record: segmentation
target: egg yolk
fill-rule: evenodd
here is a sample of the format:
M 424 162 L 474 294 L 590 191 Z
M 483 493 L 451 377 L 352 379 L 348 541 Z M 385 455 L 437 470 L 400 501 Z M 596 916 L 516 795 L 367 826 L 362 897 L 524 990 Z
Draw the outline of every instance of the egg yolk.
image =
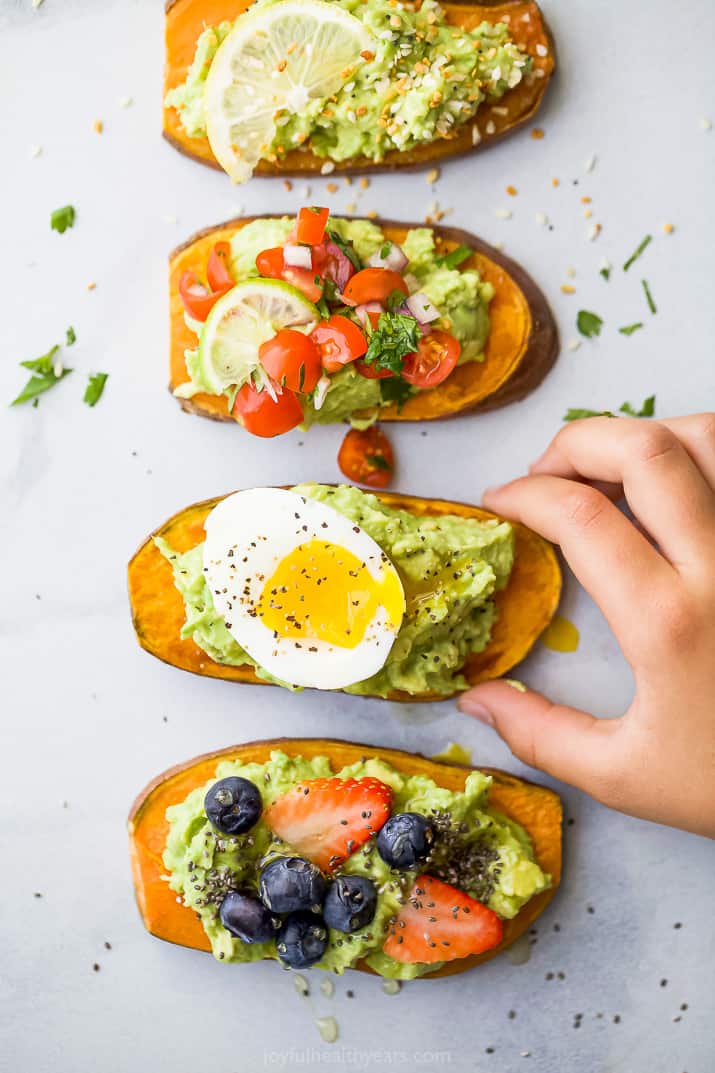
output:
M 401 582 L 395 569 L 387 560 L 383 560 L 380 577 L 376 579 L 363 561 L 342 546 L 317 540 L 313 540 L 297 546 L 278 565 L 273 575 L 267 580 L 256 608 L 257 615 L 267 627 L 283 638 L 317 640 L 345 648 L 354 648 L 361 643 L 379 608 L 384 607 L 390 628 L 397 630 L 404 614 L 405 602 Z

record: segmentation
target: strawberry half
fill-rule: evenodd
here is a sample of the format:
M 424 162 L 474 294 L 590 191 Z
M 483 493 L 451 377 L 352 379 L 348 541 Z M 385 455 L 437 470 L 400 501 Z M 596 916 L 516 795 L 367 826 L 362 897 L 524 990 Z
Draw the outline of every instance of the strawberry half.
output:
M 390 815 L 393 793 L 392 788 L 375 778 L 368 777 L 359 779 L 321 778 L 300 783 L 274 802 L 264 813 L 264 819 L 273 832 L 290 845 L 294 850 L 326 871 L 333 870 L 378 832 Z
M 416 880 L 407 901 L 390 927 L 383 948 L 384 952 L 397 961 L 405 963 L 431 963 L 448 961 L 484 952 L 497 946 L 502 939 L 503 925 L 499 917 L 490 909 L 461 891 L 433 877 L 421 874 Z

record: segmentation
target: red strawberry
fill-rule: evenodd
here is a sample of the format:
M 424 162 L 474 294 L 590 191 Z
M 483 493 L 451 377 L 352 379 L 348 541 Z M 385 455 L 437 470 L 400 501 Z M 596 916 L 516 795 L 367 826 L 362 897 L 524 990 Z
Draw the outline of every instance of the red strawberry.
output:
M 498 945 L 502 938 L 503 927 L 500 918 L 490 909 L 461 891 L 433 877 L 421 874 L 416 880 L 407 901 L 390 927 L 383 948 L 384 952 L 397 961 L 405 963 L 430 963 L 448 961 L 487 951 Z
M 389 786 L 375 778 L 369 777 L 358 779 L 324 778 L 304 781 L 276 800 L 264 813 L 264 819 L 273 832 L 286 842 L 296 851 L 326 871 L 332 871 L 380 830 L 390 815 L 393 793 Z

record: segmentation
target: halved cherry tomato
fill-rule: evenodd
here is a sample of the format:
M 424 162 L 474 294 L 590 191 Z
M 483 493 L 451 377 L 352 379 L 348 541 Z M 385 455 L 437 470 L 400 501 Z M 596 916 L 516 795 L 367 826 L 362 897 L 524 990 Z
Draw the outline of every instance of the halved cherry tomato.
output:
M 296 231 L 296 241 L 300 244 L 304 244 L 314 246 L 322 243 L 329 214 L 329 208 L 312 207 L 302 207 L 298 212 Z
M 380 488 L 387 487 L 392 477 L 394 469 L 394 454 L 390 442 L 382 431 L 375 425 L 365 430 L 351 429 L 346 435 L 338 453 L 338 464 L 343 474 L 350 480 L 373 487 Z
M 229 241 L 223 241 L 215 244 L 210 253 L 207 265 L 207 279 L 210 289 L 215 292 L 220 291 L 225 292 L 236 284 L 229 268 L 231 248 Z
M 295 287 L 302 292 L 309 301 L 316 302 L 321 298 L 323 290 L 323 280 L 315 270 L 285 265 L 282 246 L 261 251 L 256 258 L 256 265 L 261 275 L 270 278 L 281 279 Z
M 332 373 L 360 357 L 367 351 L 368 343 L 361 329 L 346 317 L 337 314 L 318 324 L 311 334 L 311 338 L 319 350 L 322 365 L 326 372 Z
M 401 377 L 414 386 L 424 389 L 435 387 L 444 381 L 455 368 L 461 352 L 461 346 L 458 340 L 449 333 L 439 330 L 434 330 L 420 339 L 417 352 L 408 355 L 404 358 Z
M 234 414 L 247 431 L 257 436 L 267 438 L 288 432 L 303 421 L 303 411 L 295 392 L 285 388 L 275 402 L 266 390 L 258 391 L 248 382 L 237 393 L 233 409 Z
M 287 328 L 280 331 L 271 339 L 263 343 L 259 349 L 259 358 L 265 370 L 275 382 L 291 390 L 308 394 L 314 390 L 322 374 L 321 358 L 318 349 L 311 338 L 294 329 Z
M 369 379 L 382 379 L 394 377 L 394 373 L 387 369 L 381 369 L 377 367 L 375 363 L 371 364 L 367 364 L 364 360 L 360 359 L 355 364 L 356 371 L 362 376 Z
M 372 301 L 385 302 L 388 297 L 396 290 L 407 296 L 409 292 L 407 285 L 400 274 L 391 270 L 371 267 L 363 269 L 355 274 L 348 282 L 344 289 L 344 296 L 357 304 L 362 304 Z
M 182 275 L 179 282 L 179 293 L 186 310 L 192 318 L 201 322 L 205 321 L 216 302 L 226 293 L 226 289 L 217 292 L 211 291 L 200 282 L 195 272 L 187 269 Z

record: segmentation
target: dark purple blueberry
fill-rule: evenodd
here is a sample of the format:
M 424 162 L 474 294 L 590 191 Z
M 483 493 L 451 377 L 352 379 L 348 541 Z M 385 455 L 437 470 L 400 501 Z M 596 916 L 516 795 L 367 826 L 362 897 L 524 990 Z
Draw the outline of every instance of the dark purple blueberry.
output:
M 231 891 L 224 897 L 219 909 L 219 917 L 222 924 L 231 934 L 246 944 L 261 943 L 273 940 L 281 922 L 260 900 L 255 894 L 248 892 Z
M 418 813 L 406 812 L 392 815 L 382 827 L 377 838 L 377 849 L 383 860 L 392 868 L 399 870 L 409 870 L 427 858 L 431 850 L 434 836 L 432 825 L 426 817 Z
M 248 780 L 240 777 L 228 777 L 214 783 L 205 796 L 204 803 L 206 814 L 212 825 L 221 833 L 227 835 L 237 835 L 246 832 L 256 824 L 262 813 L 262 801 L 260 793 L 256 786 Z
M 323 905 L 323 917 L 328 927 L 346 933 L 351 933 L 369 924 L 374 917 L 377 905 L 377 893 L 374 883 L 368 878 L 357 875 L 343 875 L 337 877 L 329 889 Z
M 319 912 L 324 898 L 327 884 L 319 868 L 311 862 L 299 857 L 280 857 L 271 861 L 261 871 L 259 885 L 261 898 L 264 904 L 274 912 L 285 913 L 301 910 L 309 910 Z
M 322 918 L 310 912 L 293 912 L 284 922 L 276 938 L 276 948 L 280 959 L 284 964 L 296 969 L 307 968 L 322 958 L 328 944 L 328 930 Z

